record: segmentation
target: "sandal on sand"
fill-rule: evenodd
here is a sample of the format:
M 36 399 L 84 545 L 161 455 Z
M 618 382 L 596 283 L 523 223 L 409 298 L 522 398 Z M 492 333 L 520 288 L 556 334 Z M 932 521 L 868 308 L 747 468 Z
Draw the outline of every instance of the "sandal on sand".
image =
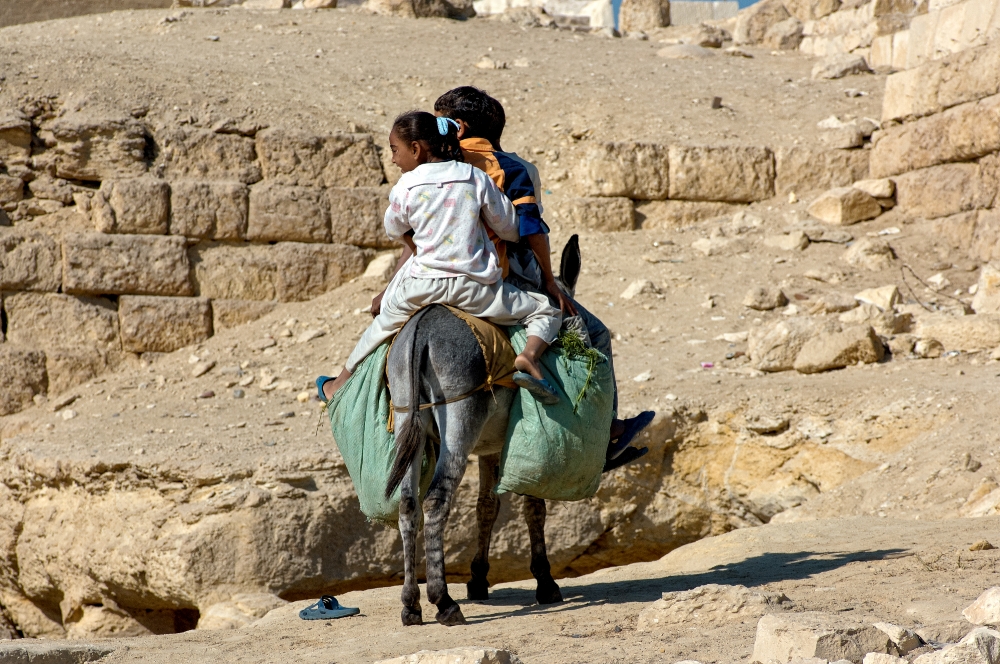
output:
M 640 433 L 652 422 L 655 417 L 655 411 L 645 411 L 634 417 L 624 421 L 625 428 L 621 436 L 614 442 L 609 444 L 606 457 L 609 461 L 615 459 L 627 449 L 636 436 Z
M 550 383 L 544 379 L 537 379 L 525 372 L 514 372 L 512 379 L 515 384 L 526 390 L 537 400 L 545 405 L 553 405 L 559 402 L 560 398 Z
M 316 379 L 315 383 L 317 388 L 319 400 L 325 403 L 328 401 L 324 393 L 324 387 L 326 383 L 335 379 L 330 377 L 321 375 Z
M 318 602 L 303 609 L 299 613 L 299 617 L 304 620 L 312 620 L 335 619 L 359 614 L 361 609 L 341 606 L 336 598 L 325 594 Z
M 648 453 L 648 447 L 644 447 L 640 449 L 633 447 L 627 447 L 624 451 L 619 454 L 616 458 L 607 460 L 602 471 L 604 473 L 609 472 L 636 460 Z

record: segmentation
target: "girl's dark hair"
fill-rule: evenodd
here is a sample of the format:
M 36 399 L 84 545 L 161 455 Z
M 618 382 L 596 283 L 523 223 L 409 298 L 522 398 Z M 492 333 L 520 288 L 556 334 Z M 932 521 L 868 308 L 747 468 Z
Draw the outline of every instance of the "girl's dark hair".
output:
M 446 160 L 464 161 L 457 133 L 457 128 L 453 122 L 447 122 L 446 134 L 442 135 L 439 129 L 438 118 L 430 113 L 422 111 L 410 111 L 400 115 L 395 119 L 392 129 L 400 139 L 408 143 L 416 141 L 421 141 L 427 144 L 431 155 L 437 159 Z

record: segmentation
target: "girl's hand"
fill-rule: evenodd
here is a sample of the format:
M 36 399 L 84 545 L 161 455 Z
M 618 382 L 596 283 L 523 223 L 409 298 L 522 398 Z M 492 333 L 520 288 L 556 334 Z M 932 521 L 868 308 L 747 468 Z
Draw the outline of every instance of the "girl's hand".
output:
M 380 293 L 373 298 L 371 307 L 370 312 L 373 318 L 379 314 L 381 310 L 381 305 L 385 292 L 384 288 Z
M 555 299 L 564 315 L 574 316 L 578 313 L 572 301 L 558 286 L 555 281 L 550 281 L 545 284 L 546 290 L 551 297 Z

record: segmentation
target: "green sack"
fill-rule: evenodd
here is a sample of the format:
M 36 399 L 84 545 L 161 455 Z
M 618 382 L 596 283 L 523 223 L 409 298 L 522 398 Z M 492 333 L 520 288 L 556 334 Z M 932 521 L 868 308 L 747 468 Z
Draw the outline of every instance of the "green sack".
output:
M 388 429 L 390 414 L 390 397 L 385 378 L 385 368 L 390 344 L 384 343 L 362 362 L 347 382 L 330 400 L 327 411 L 335 441 L 344 460 L 358 496 L 361 510 L 368 519 L 394 528 L 398 527 L 399 487 L 391 499 L 385 499 L 385 490 L 395 457 L 395 436 Z M 428 457 L 434 453 L 429 445 L 422 461 L 420 491 L 421 501 L 433 476 L 436 460 Z
M 585 349 L 574 333 L 563 334 L 541 358 L 543 375 L 556 389 L 561 401 L 553 406 L 544 406 L 523 389 L 517 391 L 512 404 L 506 442 L 502 453 L 500 475 L 496 493 L 512 492 L 544 499 L 570 501 L 588 498 L 595 494 L 600 484 L 608 443 L 609 430 L 613 417 L 614 386 L 608 360 L 595 349 Z M 519 353 L 523 350 L 527 336 L 523 328 L 509 328 L 512 346 Z

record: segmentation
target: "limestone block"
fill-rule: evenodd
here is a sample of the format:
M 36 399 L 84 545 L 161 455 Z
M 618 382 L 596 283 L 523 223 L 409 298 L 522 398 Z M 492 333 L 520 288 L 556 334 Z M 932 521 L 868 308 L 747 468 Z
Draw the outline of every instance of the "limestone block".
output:
M 119 301 L 119 315 L 123 350 L 137 353 L 152 352 L 169 352 L 203 341 L 212 335 L 212 315 L 210 301 L 206 298 L 153 297 L 147 296 L 122 296 Z
M 970 211 L 933 219 L 928 222 L 929 230 L 937 240 L 952 248 L 966 252 L 970 251 L 976 230 L 978 216 L 986 211 Z M 981 260 L 990 260 L 988 257 Z
M 1000 270 L 996 266 L 987 264 L 981 268 L 976 292 L 972 302 L 972 308 L 978 314 L 987 313 L 996 314 L 1000 313 Z
M 196 294 L 215 299 L 232 300 L 272 301 L 277 299 L 277 269 L 270 255 L 272 248 L 261 246 L 237 246 L 204 243 L 193 246 L 189 251 L 190 262 L 193 268 Z
M 991 21 L 998 13 L 997 3 L 992 0 L 969 0 L 967 3 L 961 35 L 959 41 L 963 48 L 968 48 L 981 45 L 987 41 L 996 38 L 996 30 L 990 30 Z
M 114 351 L 107 351 L 94 347 L 64 347 L 45 349 L 45 362 L 48 379 L 47 395 L 58 395 L 92 379 L 117 366 L 121 360 L 121 354 Z M 120 341 L 115 344 L 120 346 Z M 117 330 L 117 319 L 115 325 Z
M 915 9 L 916 5 L 915 0 L 875 0 L 873 10 L 873 17 L 879 17 L 898 13 L 906 14 L 910 13 Z
M 850 75 L 870 73 L 870 69 L 864 57 L 847 53 L 829 56 L 815 66 L 810 74 L 813 79 L 838 79 Z
M 666 199 L 668 194 L 668 150 L 662 146 L 650 143 L 606 143 L 590 148 L 586 154 L 579 179 L 580 193 L 585 196 L 625 197 L 643 200 Z
M 22 200 L 24 196 L 24 182 L 18 177 L 0 174 L 0 208 L 11 210 L 14 205 Z
M 963 617 L 971 623 L 978 625 L 1000 625 L 1000 586 L 995 586 L 984 591 L 973 604 L 963 610 Z
M 669 151 L 669 198 L 674 199 L 746 203 L 765 199 L 774 195 L 774 183 L 775 171 L 773 155 L 769 149 L 753 147 L 690 147 L 670 146 Z
M 854 299 L 859 302 L 871 304 L 876 307 L 881 311 L 890 311 L 898 304 L 902 304 L 902 297 L 899 292 L 898 288 L 894 285 L 887 285 L 881 287 L 865 289 L 854 295 Z
M 863 191 L 852 187 L 839 187 L 826 192 L 819 197 L 807 208 L 810 215 L 824 222 L 839 225 L 849 225 L 879 216 L 883 209 L 876 199 Z
M 63 236 L 63 287 L 65 292 L 85 294 L 115 294 L 192 295 L 192 288 L 189 277 L 189 265 L 184 238 L 134 235 L 107 235 L 99 233 L 68 233 Z
M 979 101 L 966 103 L 937 114 L 887 130 L 874 147 L 871 158 L 871 169 L 873 177 L 880 178 L 948 162 L 969 161 L 1000 150 L 1000 95 L 995 95 Z
M 136 234 L 166 234 L 168 229 L 170 191 L 166 181 L 145 177 L 132 179 L 105 181 L 95 198 L 102 198 L 108 203 L 105 209 L 100 200 L 92 202 L 92 206 L 101 211 L 95 213 L 95 224 L 98 231 L 105 233 Z
M 218 299 L 212 300 L 213 324 L 213 330 L 217 331 L 228 328 L 235 327 L 256 320 L 273 311 L 276 305 L 272 302 L 266 302 L 247 300 L 228 300 Z
M 906 119 L 916 114 L 918 106 L 916 99 L 918 92 L 918 87 L 921 83 L 921 76 L 922 72 L 916 69 L 896 72 L 887 77 L 883 98 L 882 113 L 882 119 L 883 124 L 889 121 Z
M 903 658 L 888 654 L 880 653 L 867 653 L 863 660 L 863 664 L 908 664 L 908 659 Z
M 923 117 L 963 103 L 975 101 L 1000 93 L 1000 79 L 995 75 L 1000 68 L 1000 41 L 994 41 L 986 45 L 965 50 L 936 61 L 928 62 L 918 68 L 890 76 L 887 82 L 886 95 L 883 102 L 883 119 L 897 119 L 909 116 Z M 893 79 L 905 73 L 909 82 L 894 83 Z M 887 116 L 887 109 L 895 112 Z M 904 103 L 909 96 L 909 105 Z M 894 98 L 889 100 L 890 92 Z
M 930 12 L 914 17 L 910 25 L 910 38 L 907 62 L 907 68 L 912 69 L 932 59 L 934 51 L 934 37 L 940 12 Z
M 869 150 L 816 149 L 804 147 L 780 148 L 775 154 L 776 173 L 775 190 L 777 194 L 800 193 L 834 187 L 847 186 L 854 182 L 868 177 L 869 167 Z
M 223 134 L 204 129 L 173 126 L 157 133 L 156 139 L 160 149 L 160 160 L 163 166 L 164 177 L 169 180 L 213 180 L 253 184 L 261 179 L 261 170 L 256 160 L 254 140 L 237 134 Z
M 780 288 L 757 287 L 749 290 L 742 301 L 743 306 L 753 309 L 762 311 L 771 310 L 785 306 L 788 302 L 787 297 Z
M 960 2 L 944 8 L 940 11 L 934 33 L 933 42 L 933 49 L 931 57 L 936 59 L 961 50 L 970 45 L 962 43 L 962 33 L 965 22 L 965 15 L 969 2 Z
M 363 273 L 366 265 L 366 259 L 370 255 L 363 250 L 353 246 L 338 244 L 310 244 L 287 242 L 274 245 L 272 255 L 277 271 L 276 289 L 277 299 L 284 301 L 304 301 L 322 294 Z
M 861 147 L 864 142 L 864 136 L 862 130 L 854 124 L 846 124 L 836 128 L 824 131 L 820 136 L 820 141 L 828 147 L 838 149 L 847 149 Z
M 889 623 L 880 622 L 874 624 L 874 627 L 886 633 L 896 646 L 899 653 L 904 655 L 920 647 L 924 644 L 923 640 L 912 630 L 896 625 Z
M 784 4 L 787 10 L 795 17 L 802 21 L 808 21 L 820 19 L 837 11 L 841 6 L 841 0 L 786 0 Z
M 146 159 L 147 135 L 145 127 L 139 122 L 131 118 L 99 118 L 76 113 L 64 116 L 43 127 L 51 134 L 55 145 L 45 156 L 45 162 L 54 166 L 55 174 L 60 178 L 91 181 L 102 181 L 107 179 L 137 177 L 143 175 L 147 169 Z
M 635 214 L 637 226 L 646 230 L 657 229 L 670 229 L 688 226 L 707 220 L 730 216 L 742 209 L 740 205 L 716 202 L 684 201 L 666 200 L 662 201 L 635 201 Z
M 338 0 L 304 0 L 304 8 L 309 9 L 320 9 L 337 8 Z
M 888 336 L 903 333 L 909 330 L 912 323 L 912 316 L 907 313 L 897 315 L 893 310 L 883 311 L 870 303 L 863 303 L 838 317 L 838 321 L 847 325 L 856 325 L 871 326 L 878 334 Z
M 652 30 L 670 25 L 670 5 L 669 0 L 623 0 L 619 12 L 619 28 L 626 32 L 636 32 Z
M 805 233 L 799 229 L 788 233 L 764 236 L 763 245 L 766 247 L 789 251 L 803 250 L 809 246 L 809 239 Z
M 767 372 L 787 371 L 793 369 L 796 357 L 803 346 L 818 330 L 820 324 L 811 319 L 799 317 L 776 321 L 772 323 L 751 328 L 748 338 L 748 354 L 756 369 Z
M 664 592 L 662 598 L 640 612 L 636 632 L 647 632 L 681 624 L 722 624 L 741 621 L 747 618 L 761 616 L 767 612 L 790 607 L 791 601 L 781 593 L 753 591 L 742 585 L 730 585 L 708 584 L 686 591 Z
M 12 165 L 25 163 L 30 156 L 31 144 L 31 124 L 27 117 L 19 111 L 8 109 L 0 109 L 0 163 Z
M 86 662 L 95 662 L 115 652 L 118 648 L 108 645 L 100 645 L 88 643 L 75 643 L 64 641 L 51 642 L 47 641 L 23 640 L 19 639 L 14 641 L 0 644 L 0 661 L 45 664 L 54 663 L 67 664 L 82 664 Z
M 262 242 L 287 241 L 312 242 L 330 242 L 330 220 L 328 203 L 322 188 L 289 186 L 265 182 L 251 189 L 249 200 L 249 213 L 247 231 L 247 240 Z
M 588 230 L 608 232 L 619 231 L 629 231 L 635 229 L 635 209 L 632 199 L 621 197 L 580 197 L 561 201 L 556 210 L 556 217 L 561 224 L 574 231 L 581 230 Z
M 72 205 L 74 202 L 73 193 L 73 189 L 67 181 L 61 179 L 53 178 L 44 175 L 35 178 L 28 184 L 28 188 L 34 198 L 41 199 L 58 201 L 64 205 Z
M 7 335 L 9 341 L 29 347 L 46 349 L 91 346 L 104 350 L 119 350 L 121 346 L 119 340 L 118 317 L 114 304 L 105 298 L 82 297 L 55 293 L 23 293 L 8 293 L 4 297 L 4 306 L 8 321 Z
M 892 58 L 893 34 L 886 34 L 873 39 L 869 59 L 870 66 L 876 69 L 892 67 Z
M 335 242 L 379 249 L 398 247 L 398 245 L 389 239 L 385 232 L 383 224 L 384 215 L 387 205 L 388 189 L 384 187 L 357 187 L 355 188 L 328 188 L 326 194 L 329 204 L 331 224 L 331 240 Z
M 965 213 L 974 219 L 974 228 L 971 235 L 968 247 L 961 247 L 968 249 L 970 258 L 987 261 L 1000 259 L 1000 210 L 996 209 L 980 210 L 975 213 Z M 959 214 L 942 220 L 946 221 L 959 218 Z M 966 227 L 960 226 L 953 229 L 957 231 Z
M 46 395 L 48 383 L 45 365 L 45 353 L 41 351 L 19 349 L 7 343 L 0 345 L 0 385 L 5 386 L 0 392 L 0 416 L 12 414 L 32 404 L 32 400 L 35 395 Z
M 901 30 L 892 35 L 892 59 L 890 65 L 892 69 L 897 70 L 905 69 L 908 56 L 909 46 L 909 29 Z
M 170 217 L 169 234 L 199 239 L 230 240 L 242 240 L 246 237 L 248 214 L 248 188 L 240 182 L 178 181 L 171 184 Z
M 862 268 L 871 271 L 879 271 L 891 268 L 896 257 L 895 253 L 891 246 L 882 239 L 866 237 L 858 240 L 846 250 L 842 256 L 842 260 L 853 266 Z
M 233 629 L 245 626 L 263 617 L 270 611 L 289 603 L 274 595 L 266 593 L 244 593 L 235 595 L 228 601 L 213 604 L 201 613 L 197 626 L 198 630 L 211 629 Z
M 264 178 L 284 185 L 310 187 L 365 187 L 381 185 L 384 179 L 380 158 L 370 134 L 337 134 L 326 136 L 316 136 L 303 131 L 272 128 L 258 133 L 256 137 L 256 147 L 261 163 Z
M 895 194 L 895 185 L 893 181 L 884 177 L 883 179 L 867 179 L 854 182 L 852 186 L 857 189 L 877 199 L 885 199 L 892 198 Z
M 914 171 L 895 176 L 897 207 L 908 215 L 928 219 L 952 215 L 969 210 L 988 207 L 992 202 L 992 198 L 980 185 L 980 174 L 979 165 L 974 163 L 959 163 L 955 164 L 944 164 Z
M 507 650 L 499 650 L 491 648 L 467 647 L 436 651 L 423 651 L 391 659 L 381 660 L 374 664 L 520 664 L 521 660 L 514 654 Z
M 797 355 L 794 365 L 796 371 L 807 374 L 817 373 L 861 363 L 867 364 L 880 361 L 884 356 L 884 348 L 874 330 L 868 325 L 847 326 L 841 331 L 823 332 L 808 340 Z M 855 312 L 848 312 L 843 316 L 848 316 Z
M 773 25 L 789 18 L 790 14 L 783 4 L 778 0 L 763 0 L 739 12 L 733 34 L 734 41 L 737 45 L 756 44 L 762 41 L 768 29 Z
M 997 659 L 997 654 L 1000 649 L 1000 632 L 985 627 L 981 627 L 971 631 L 955 645 L 949 648 L 922 655 L 913 660 L 914 664 L 994 664 Z
M 1000 314 L 981 314 L 966 316 L 953 316 L 945 314 L 928 314 L 917 317 L 915 334 L 922 339 L 934 339 L 941 343 L 945 350 L 972 351 L 993 349 L 1000 345 Z
M 61 251 L 56 241 L 46 234 L 20 230 L 20 228 L 0 228 L 0 291 L 57 291 L 62 283 Z
M 803 27 L 802 23 L 798 18 L 790 17 L 771 26 L 767 30 L 762 41 L 762 45 L 767 48 L 778 50 L 794 50 L 798 48 L 802 41 L 803 37 Z
M 765 664 L 772 661 L 787 662 L 796 658 L 821 658 L 829 661 L 846 660 L 860 664 L 867 653 L 893 653 L 894 647 L 889 637 L 873 626 L 847 619 L 839 615 L 813 612 L 790 614 L 766 615 L 759 620 L 751 661 Z
M 394 250 L 377 254 L 368 264 L 362 276 L 363 279 L 371 279 L 384 283 L 389 281 L 393 275 L 400 256 Z

